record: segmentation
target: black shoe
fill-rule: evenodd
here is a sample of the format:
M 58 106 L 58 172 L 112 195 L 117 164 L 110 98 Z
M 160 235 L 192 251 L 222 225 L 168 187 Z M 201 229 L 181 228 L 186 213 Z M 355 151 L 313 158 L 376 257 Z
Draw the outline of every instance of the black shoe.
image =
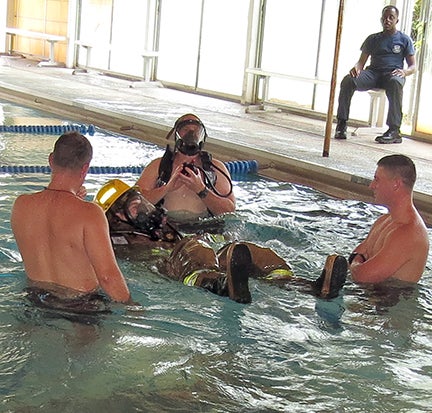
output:
M 227 263 L 226 278 L 229 298 L 240 303 L 246 304 L 251 302 L 251 296 L 248 284 L 249 275 L 252 265 L 252 261 L 251 254 L 247 245 L 233 243 L 229 245 L 227 252 Z
M 339 120 L 337 124 L 337 125 L 334 137 L 336 139 L 347 139 L 347 135 L 346 133 L 347 129 L 346 122 L 347 121 Z
M 346 281 L 348 266 L 347 260 L 342 256 L 335 254 L 328 256 L 323 270 L 321 276 L 316 281 L 316 286 L 318 290 L 318 295 L 322 298 L 330 299 L 338 296 L 340 289 L 342 288 Z
M 400 143 L 402 142 L 402 138 L 400 134 L 399 129 L 388 129 L 384 134 L 376 137 L 375 140 L 377 143 L 384 144 L 396 143 Z

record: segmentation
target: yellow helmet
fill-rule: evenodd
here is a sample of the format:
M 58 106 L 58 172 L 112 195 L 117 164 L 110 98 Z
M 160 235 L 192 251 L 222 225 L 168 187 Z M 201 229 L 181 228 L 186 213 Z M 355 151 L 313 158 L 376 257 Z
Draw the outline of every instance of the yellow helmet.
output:
M 105 214 L 108 210 L 115 202 L 118 198 L 131 188 L 131 187 L 124 182 L 118 179 L 113 179 L 104 185 L 97 193 L 94 200 L 97 204 L 101 206 Z

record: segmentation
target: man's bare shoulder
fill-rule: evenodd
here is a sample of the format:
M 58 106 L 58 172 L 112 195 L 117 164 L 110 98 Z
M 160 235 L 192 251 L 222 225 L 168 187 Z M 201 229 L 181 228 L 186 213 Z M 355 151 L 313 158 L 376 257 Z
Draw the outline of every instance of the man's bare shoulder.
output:
M 392 219 L 391 215 L 388 213 L 386 213 L 377 218 L 375 222 L 373 223 L 372 228 L 375 227 L 377 227 L 383 224 L 383 223 L 391 221 Z
M 429 239 L 426 226 L 420 215 L 415 212 L 408 217 L 407 217 L 405 222 L 394 222 L 389 219 L 389 224 L 387 228 L 384 224 L 382 227 L 385 236 L 391 243 L 391 248 L 405 251 L 410 251 L 419 252 L 429 248 Z
M 411 219 L 404 225 L 400 228 L 401 236 L 405 237 L 408 240 L 412 240 L 415 242 L 429 245 L 429 239 L 426 226 L 424 221 L 418 213 L 414 213 Z
M 40 197 L 40 192 L 36 193 L 28 194 L 22 194 L 17 197 L 14 202 L 12 210 L 12 220 L 15 214 L 21 214 L 21 212 L 32 210 L 37 206 L 39 197 Z
M 148 173 L 153 171 L 160 167 L 159 166 L 161 162 L 162 158 L 157 158 L 153 160 L 143 169 L 143 174 L 147 172 Z
M 32 201 L 37 199 L 40 196 L 41 192 L 35 192 L 37 193 L 26 194 L 22 194 L 17 197 L 14 202 L 14 204 L 27 203 L 32 202 Z
M 412 208 L 412 209 L 400 226 L 401 231 L 412 231 L 417 232 L 422 230 L 426 231 L 426 226 L 424 221 L 416 209 Z
M 77 198 L 77 202 L 76 204 L 77 208 L 79 208 L 85 213 L 95 216 L 99 217 L 103 217 L 105 220 L 105 215 L 103 209 L 97 204 L 91 201 L 88 201 Z
M 152 160 L 143 170 L 137 182 L 137 185 L 140 186 L 144 185 L 145 188 L 150 182 L 151 182 L 155 180 L 158 176 L 159 167 L 162 158 L 159 158 Z
M 224 170 L 224 171 L 227 170 L 225 163 L 221 161 L 216 159 L 212 159 L 212 163 L 214 164 L 218 167 Z
M 108 222 L 106 218 L 105 214 L 103 210 L 100 206 L 93 202 L 82 200 L 77 198 L 77 200 L 72 203 L 68 206 L 69 210 L 69 214 L 72 218 L 71 219 L 84 228 L 93 233 L 97 233 L 104 228 L 108 226 Z

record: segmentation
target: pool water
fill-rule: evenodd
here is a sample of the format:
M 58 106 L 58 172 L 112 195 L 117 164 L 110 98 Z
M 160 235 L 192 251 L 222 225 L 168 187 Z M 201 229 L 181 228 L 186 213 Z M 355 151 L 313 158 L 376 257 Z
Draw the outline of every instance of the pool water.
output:
M 341 295 L 334 300 L 322 300 L 302 292 L 294 286 L 281 288 L 256 280 L 249 280 L 253 303 L 242 305 L 197 288 L 188 287 L 157 274 L 150 263 L 123 257 L 119 262 L 135 300 L 143 304 L 143 311 L 116 305 L 113 313 L 79 323 L 33 307 L 24 299 L 25 276 L 22 263 L 10 229 L 10 210 L 16 195 L 37 190 L 49 183 L 49 175 L 38 173 L 2 174 L 0 183 L 0 388 L 2 412 L 318 412 L 431 412 L 432 401 L 432 256 L 419 284 L 411 289 L 385 286 L 365 288 L 348 281 Z M 297 275 L 310 279 L 318 277 L 328 253 L 336 252 L 347 256 L 366 235 L 372 223 L 383 212 L 383 208 L 356 201 L 335 199 L 309 188 L 252 176 L 235 176 L 234 185 L 238 206 L 237 212 L 226 217 L 226 232 L 230 237 L 257 242 L 272 248 L 290 262 Z M 91 139 L 95 154 L 92 166 L 127 166 L 144 165 L 163 152 L 160 148 L 125 137 L 113 136 L 98 129 Z M 0 133 L 0 163 L 4 165 L 45 165 L 56 136 Z M 65 122 L 50 115 L 2 102 L 3 122 L 30 123 L 30 119 L 38 119 L 41 124 Z M 86 184 L 90 199 L 102 184 L 114 176 L 100 174 L 87 176 Z M 128 173 L 120 178 L 131 184 L 139 177 Z

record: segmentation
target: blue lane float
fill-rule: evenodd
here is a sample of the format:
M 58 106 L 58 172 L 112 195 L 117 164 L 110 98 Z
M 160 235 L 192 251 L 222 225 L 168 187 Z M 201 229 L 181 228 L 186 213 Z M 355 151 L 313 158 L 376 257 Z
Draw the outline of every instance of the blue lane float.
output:
M 144 168 L 141 166 L 126 166 L 122 167 L 100 166 L 91 166 L 89 169 L 89 174 L 112 174 L 119 175 L 128 173 L 135 174 L 141 174 Z M 251 173 L 256 173 L 258 170 L 258 162 L 255 160 L 249 160 L 245 161 L 230 161 L 224 163 L 231 175 L 241 175 Z M 47 174 L 51 172 L 51 168 L 48 166 L 33 166 L 7 165 L 1 166 L 0 164 L 0 173 L 10 173 L 14 174 L 19 173 L 45 173 Z
M 14 133 L 37 134 L 41 134 L 60 135 L 67 132 L 73 131 L 77 131 L 84 135 L 87 134 L 91 136 L 95 135 L 95 126 L 91 124 L 87 126 L 88 125 L 70 124 L 65 125 L 0 125 L 0 132 Z
M 0 132 L 34 134 L 43 134 L 60 135 L 67 132 L 73 131 L 77 131 L 84 135 L 87 134 L 91 136 L 95 135 L 95 126 L 91 124 L 87 125 L 79 124 L 68 124 L 66 125 L 0 125 Z M 232 161 L 224 163 L 231 175 L 241 175 L 251 173 L 257 173 L 258 169 L 258 162 L 255 160 Z M 98 167 L 96 166 L 89 169 L 89 174 L 121 174 L 126 173 L 141 174 L 143 167 L 134 166 L 126 167 L 114 167 L 104 166 Z M 0 172 L 13 173 L 50 173 L 50 168 L 47 166 L 0 166 Z
M 225 162 L 225 165 L 232 176 L 233 175 L 240 174 L 257 173 L 258 169 L 258 162 L 255 160 L 242 160 L 244 161 L 238 160 L 240 161 L 233 161 Z

